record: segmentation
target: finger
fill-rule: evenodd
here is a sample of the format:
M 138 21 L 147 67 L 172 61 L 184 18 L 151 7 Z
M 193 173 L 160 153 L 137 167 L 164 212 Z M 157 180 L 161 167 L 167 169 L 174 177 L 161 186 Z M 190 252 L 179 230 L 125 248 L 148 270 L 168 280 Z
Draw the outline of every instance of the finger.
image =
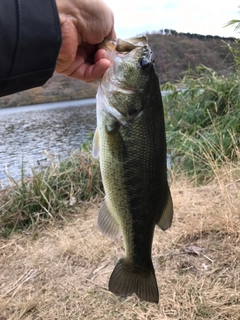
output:
M 106 36 L 106 39 L 112 40 L 116 39 L 116 33 L 114 29 L 114 27 L 113 27 L 109 34 Z
M 110 66 L 110 62 L 109 60 L 104 58 L 100 59 L 94 64 L 90 64 L 86 62 L 83 61 L 82 57 L 80 58 L 75 60 L 75 61 L 72 66 L 68 69 L 66 74 L 71 77 L 76 79 L 85 81 L 86 82 L 91 82 L 100 79 L 104 74 L 109 67 Z
M 103 49 L 101 49 L 97 50 L 91 61 L 90 60 L 88 55 L 85 49 L 87 48 L 80 47 L 74 60 L 70 66 L 62 72 L 64 74 L 70 77 L 74 78 L 88 82 L 94 81 L 100 79 L 109 67 L 110 66 L 110 62 L 107 56 L 107 52 Z
M 75 78 L 83 80 L 87 82 L 91 82 L 97 80 L 101 78 L 109 67 L 110 65 L 110 61 L 107 59 L 101 59 L 96 62 L 96 63 L 92 65 L 84 64 L 79 67 L 72 75 Z
M 108 56 L 106 50 L 102 49 L 98 49 L 100 50 L 97 50 L 94 56 L 94 63 L 96 63 L 101 59 L 108 59 Z

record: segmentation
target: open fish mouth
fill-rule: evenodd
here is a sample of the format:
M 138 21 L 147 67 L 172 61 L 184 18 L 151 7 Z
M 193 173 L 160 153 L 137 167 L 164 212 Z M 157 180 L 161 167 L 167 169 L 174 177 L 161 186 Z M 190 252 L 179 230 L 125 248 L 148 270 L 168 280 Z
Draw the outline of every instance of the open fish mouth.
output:
M 120 39 L 117 39 L 116 44 L 116 51 L 120 53 L 127 53 L 131 51 L 136 48 L 141 47 L 148 46 L 147 42 L 147 38 L 145 36 L 137 38 L 124 40 Z
M 150 48 L 148 44 L 148 41 L 146 36 L 140 36 L 142 37 L 135 38 L 131 38 L 124 40 L 123 39 L 111 40 L 105 39 L 99 46 L 99 48 L 102 48 L 106 50 L 109 55 L 110 60 L 113 52 L 124 55 L 128 54 L 134 50 L 134 49 L 138 49 L 142 48 L 142 57 L 147 56 L 147 55 L 151 57 L 151 62 L 155 63 L 154 55 Z
M 155 63 L 155 57 L 148 44 L 148 40 L 147 40 L 146 36 L 142 36 L 142 37 L 124 40 L 120 39 L 117 39 L 116 44 L 116 51 L 121 54 L 127 54 L 136 49 L 142 48 L 142 56 L 139 60 L 140 65 L 141 67 L 146 66 L 150 63 Z
M 147 45 L 148 43 L 147 38 L 144 36 L 137 38 L 130 38 L 125 40 L 121 39 L 111 40 L 105 39 L 100 45 L 99 43 L 99 48 L 102 48 L 109 52 L 118 51 L 116 52 L 121 53 L 125 54 L 128 53 L 134 49 L 138 47 L 142 47 Z

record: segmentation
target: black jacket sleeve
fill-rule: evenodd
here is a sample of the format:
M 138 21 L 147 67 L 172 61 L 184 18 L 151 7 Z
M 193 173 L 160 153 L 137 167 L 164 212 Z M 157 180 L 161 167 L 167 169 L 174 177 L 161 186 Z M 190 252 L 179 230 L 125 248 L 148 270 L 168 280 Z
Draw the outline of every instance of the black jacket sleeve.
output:
M 61 44 L 61 29 L 57 10 L 55 0 L 0 0 L 0 96 L 11 94 L 16 92 L 43 85 L 52 75 L 54 71 L 57 57 Z

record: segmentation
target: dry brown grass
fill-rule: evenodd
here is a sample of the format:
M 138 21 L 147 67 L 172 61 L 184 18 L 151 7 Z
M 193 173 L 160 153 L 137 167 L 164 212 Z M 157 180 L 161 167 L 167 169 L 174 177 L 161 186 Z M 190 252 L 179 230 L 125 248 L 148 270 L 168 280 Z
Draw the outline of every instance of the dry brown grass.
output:
M 192 187 L 185 181 L 174 182 L 171 188 L 174 200 L 175 214 L 173 226 L 170 230 L 163 232 L 156 228 L 153 247 L 153 259 L 160 292 L 160 303 L 156 305 L 140 301 L 134 295 L 126 299 L 116 297 L 107 290 L 108 280 L 116 262 L 123 255 L 123 245 L 122 240 L 115 242 L 108 239 L 99 233 L 96 226 L 98 204 L 89 204 L 70 222 L 65 222 L 61 225 L 54 224 L 46 229 L 35 231 L 28 234 L 14 235 L 7 239 L 0 238 L 0 320 L 37 320 L 86 319 L 91 320 L 108 319 L 145 320 L 163 319 L 172 320 L 209 319 L 216 320 L 221 319 L 236 320 L 240 319 L 240 180 L 225 178 L 205 187 Z

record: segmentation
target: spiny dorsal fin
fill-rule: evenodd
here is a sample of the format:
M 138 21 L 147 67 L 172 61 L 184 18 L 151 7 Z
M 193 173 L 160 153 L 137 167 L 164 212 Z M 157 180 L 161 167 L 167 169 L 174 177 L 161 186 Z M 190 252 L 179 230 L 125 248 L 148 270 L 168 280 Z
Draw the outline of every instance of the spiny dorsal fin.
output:
M 173 217 L 173 206 L 171 194 L 168 186 L 168 189 L 166 197 L 164 209 L 162 214 L 158 222 L 157 223 L 158 226 L 164 231 L 170 227 L 172 223 Z
M 92 151 L 92 155 L 94 158 L 98 158 L 100 151 L 100 139 L 98 129 L 97 127 L 94 134 L 93 143 Z
M 107 203 L 107 199 L 105 199 L 102 204 L 99 211 L 98 218 L 98 225 L 99 229 L 103 234 L 107 236 L 111 239 L 115 239 L 120 237 L 121 234 L 119 224 L 111 214 L 108 208 Z

